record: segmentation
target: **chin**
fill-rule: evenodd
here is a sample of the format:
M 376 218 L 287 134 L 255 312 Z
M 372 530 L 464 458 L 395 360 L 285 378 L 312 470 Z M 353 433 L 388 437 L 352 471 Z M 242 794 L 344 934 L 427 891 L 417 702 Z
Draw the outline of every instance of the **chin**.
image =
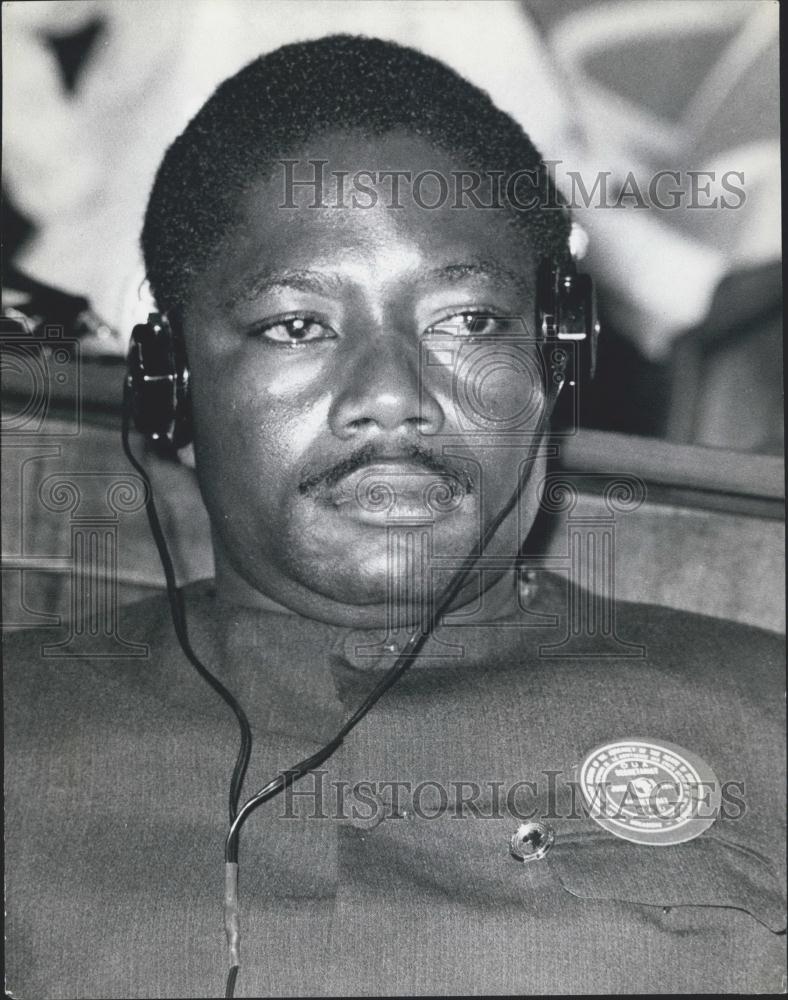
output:
M 401 595 L 407 595 L 407 601 L 418 605 L 430 590 L 431 584 L 427 563 L 421 568 L 422 562 L 406 556 L 401 559 L 389 557 L 385 551 L 370 559 L 358 558 L 342 566 L 335 565 L 322 572 L 312 572 L 310 587 L 331 600 L 344 604 L 361 607 L 375 607 L 386 609 L 390 603 L 405 604 Z
M 302 570 L 296 574 L 303 583 L 330 600 L 367 609 L 377 608 L 382 616 L 396 615 L 398 619 L 420 620 L 429 599 L 438 596 L 452 575 L 451 571 L 435 571 L 434 558 L 465 556 L 478 541 L 478 526 L 464 519 L 453 524 L 434 525 L 428 522 L 390 524 L 387 530 L 368 530 L 325 541 L 324 548 L 302 551 L 295 564 Z

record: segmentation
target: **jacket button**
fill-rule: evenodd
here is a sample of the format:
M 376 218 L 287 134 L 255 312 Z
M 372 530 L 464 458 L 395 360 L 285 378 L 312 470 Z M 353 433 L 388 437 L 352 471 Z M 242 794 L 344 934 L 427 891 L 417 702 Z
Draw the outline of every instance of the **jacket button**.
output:
M 524 862 L 538 860 L 544 857 L 553 845 L 555 835 L 553 829 L 545 824 L 538 822 L 528 822 L 520 825 L 510 839 L 510 852 L 515 859 Z

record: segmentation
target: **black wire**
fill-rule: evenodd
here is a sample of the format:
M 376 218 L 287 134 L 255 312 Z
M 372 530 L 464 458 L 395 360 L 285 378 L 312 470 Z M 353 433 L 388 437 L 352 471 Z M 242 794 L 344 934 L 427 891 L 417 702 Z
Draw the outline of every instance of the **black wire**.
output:
M 235 985 L 239 969 L 239 965 L 234 965 L 229 970 L 226 983 L 225 994 L 225 1000 L 233 1000 Z
M 155 506 L 151 481 L 146 471 L 132 453 L 129 441 L 129 428 L 131 413 L 131 386 L 127 378 L 124 382 L 122 421 L 123 450 L 130 463 L 142 478 L 146 488 L 145 510 L 163 567 L 174 628 L 183 651 L 203 679 L 220 695 L 236 715 L 241 733 L 241 744 L 231 780 L 229 803 L 230 826 L 225 843 L 225 861 L 238 864 L 239 833 L 248 816 L 258 807 L 328 760 L 351 731 L 412 664 L 419 652 L 462 587 L 492 538 L 521 497 L 542 439 L 542 432 L 548 423 L 558 397 L 560 385 L 550 394 L 520 473 L 517 485 L 509 499 L 486 529 L 449 582 L 429 618 L 410 638 L 391 668 L 329 743 L 289 770 L 281 772 L 239 808 L 240 792 L 251 754 L 252 736 L 248 720 L 238 701 L 202 663 L 193 650 L 189 640 L 181 591 L 177 586 L 172 562 Z M 228 972 L 225 991 L 226 1000 L 233 998 L 239 967 L 233 964 Z
M 241 790 L 251 754 L 252 740 L 250 724 L 240 704 L 230 692 L 202 663 L 194 651 L 189 640 L 182 593 L 177 585 L 172 561 L 154 502 L 152 485 L 148 473 L 136 458 L 131 449 L 129 439 L 131 412 L 131 388 L 127 378 L 124 382 L 122 414 L 122 445 L 127 459 L 143 480 L 146 491 L 145 508 L 149 524 L 163 568 L 173 624 L 178 640 L 184 653 L 203 679 L 218 693 L 235 714 L 240 729 L 241 743 L 231 778 L 229 798 L 229 815 L 231 825 L 237 816 Z
M 543 429 L 547 426 L 559 394 L 560 385 L 547 398 L 545 408 L 533 437 L 515 489 L 507 502 L 479 538 L 479 542 L 466 557 L 448 584 L 428 621 L 412 635 L 390 669 L 331 741 L 314 754 L 285 771 L 278 774 L 243 805 L 232 822 L 225 841 L 225 861 L 237 863 L 240 831 L 248 816 L 259 806 L 268 801 L 331 757 L 349 733 L 363 718 L 386 691 L 393 686 L 404 672 L 408 669 L 454 599 L 501 524 L 510 513 L 522 494 L 541 443 Z

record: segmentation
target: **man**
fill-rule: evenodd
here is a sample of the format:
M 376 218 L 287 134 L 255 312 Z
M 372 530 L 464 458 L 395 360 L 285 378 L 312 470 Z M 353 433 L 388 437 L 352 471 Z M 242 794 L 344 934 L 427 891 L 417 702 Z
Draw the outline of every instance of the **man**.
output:
M 276 774 L 312 757 L 318 770 L 248 815 L 237 842 L 241 944 L 237 950 L 231 849 L 227 914 L 235 996 L 781 990 L 783 986 L 782 783 L 776 640 L 763 632 L 656 608 L 619 605 L 615 647 L 599 632 L 579 654 L 567 646 L 567 589 L 550 574 L 518 593 L 510 566 L 535 517 L 546 452 L 539 446 L 562 372 L 532 326 L 539 265 L 563 266 L 569 230 L 530 142 L 482 93 L 427 56 L 376 40 L 334 37 L 284 48 L 253 63 L 221 86 L 164 157 L 147 210 L 142 244 L 156 301 L 188 357 L 192 454 L 214 536 L 216 580 L 188 588 L 176 617 L 182 649 L 162 599 L 129 609 L 124 635 L 151 648 L 146 662 L 87 659 L 53 667 L 33 639 L 8 647 L 8 988 L 21 997 L 217 996 L 227 975 L 220 906 L 227 795 L 237 744 L 236 720 L 198 673 L 207 669 L 249 721 L 253 746 L 231 785 L 231 816 Z M 416 659 L 338 744 L 335 738 L 412 642 L 481 538 L 485 549 Z M 533 199 L 507 182 L 527 170 Z M 505 184 L 471 192 L 468 177 Z

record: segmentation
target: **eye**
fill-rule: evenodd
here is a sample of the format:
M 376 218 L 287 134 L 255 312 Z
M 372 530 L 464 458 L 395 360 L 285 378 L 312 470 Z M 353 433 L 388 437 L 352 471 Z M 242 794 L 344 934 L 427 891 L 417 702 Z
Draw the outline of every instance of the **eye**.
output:
M 521 317 L 512 317 L 484 311 L 454 313 L 425 330 L 426 335 L 439 334 L 457 337 L 468 338 L 499 336 L 506 334 L 522 334 L 526 332 L 525 325 Z
M 335 332 L 328 326 L 313 318 L 305 317 L 290 317 L 256 327 L 251 332 L 252 336 L 261 337 L 273 342 L 292 345 L 325 339 L 332 339 L 336 337 Z

